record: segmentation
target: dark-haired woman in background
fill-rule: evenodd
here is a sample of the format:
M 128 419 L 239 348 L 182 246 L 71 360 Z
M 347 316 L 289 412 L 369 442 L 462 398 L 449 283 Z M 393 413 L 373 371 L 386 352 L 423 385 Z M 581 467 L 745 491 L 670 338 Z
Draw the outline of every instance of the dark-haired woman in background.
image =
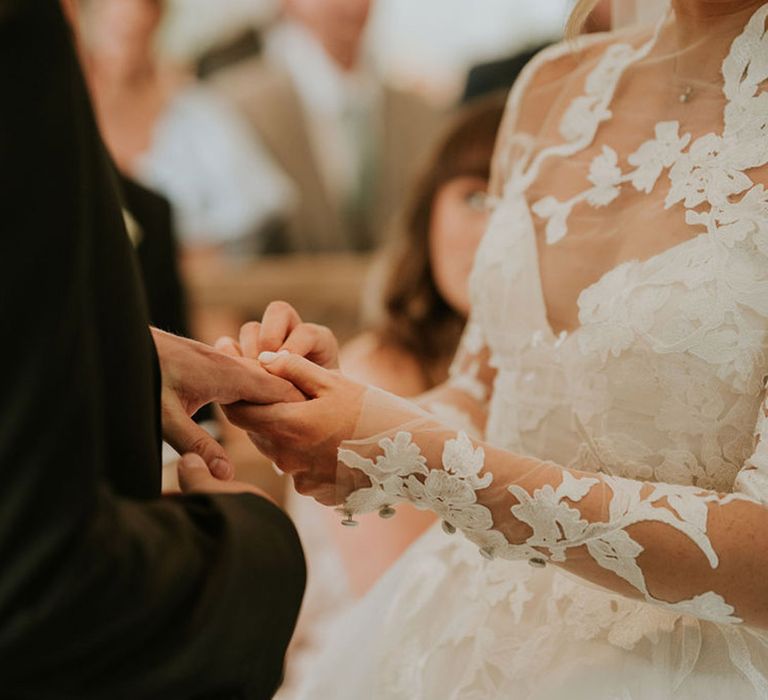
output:
M 378 308 L 372 313 L 367 313 L 369 330 L 349 343 L 342 351 L 341 361 L 346 375 L 403 396 L 417 395 L 445 381 L 466 320 L 469 307 L 468 280 L 476 248 L 487 224 L 486 194 L 491 158 L 504 104 L 504 96 L 494 95 L 474 103 L 461 112 L 438 142 L 414 190 L 414 195 L 399 221 L 400 232 L 382 260 L 376 276 L 383 293 L 377 294 Z

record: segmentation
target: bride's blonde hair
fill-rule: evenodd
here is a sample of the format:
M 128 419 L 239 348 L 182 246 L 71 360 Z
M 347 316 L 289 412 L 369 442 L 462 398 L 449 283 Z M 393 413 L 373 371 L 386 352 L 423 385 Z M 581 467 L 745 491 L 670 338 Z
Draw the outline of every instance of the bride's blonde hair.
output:
M 572 11 L 566 26 L 566 37 L 573 38 L 580 34 L 590 14 L 598 4 L 599 0 L 578 0 Z

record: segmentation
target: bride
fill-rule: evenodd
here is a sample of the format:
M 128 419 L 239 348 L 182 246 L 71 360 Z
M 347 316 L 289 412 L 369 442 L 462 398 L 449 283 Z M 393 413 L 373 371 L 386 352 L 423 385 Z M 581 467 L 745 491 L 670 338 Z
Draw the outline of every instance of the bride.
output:
M 334 342 L 288 309 L 246 329 L 243 348 L 276 375 L 290 379 L 309 397 L 305 403 L 230 408 L 229 418 L 249 431 L 257 445 L 294 478 L 297 489 L 329 505 L 340 504 L 344 524 L 353 525 L 356 512 L 376 511 L 388 518 L 406 501 L 436 512 L 443 521 L 415 544 L 368 596 L 331 630 L 302 696 L 314 699 L 413 699 L 658 700 L 668 698 L 768 698 L 768 404 L 764 398 L 768 364 L 768 3 L 745 0 L 674 0 L 649 26 L 637 22 L 614 33 L 570 40 L 543 53 L 528 67 L 511 94 L 496 156 L 495 211 L 474 265 L 472 318 L 448 383 L 414 404 L 351 382 L 332 369 Z M 458 432 L 441 421 L 447 410 L 466 427 Z M 595 3 L 582 0 L 575 10 L 577 20 Z

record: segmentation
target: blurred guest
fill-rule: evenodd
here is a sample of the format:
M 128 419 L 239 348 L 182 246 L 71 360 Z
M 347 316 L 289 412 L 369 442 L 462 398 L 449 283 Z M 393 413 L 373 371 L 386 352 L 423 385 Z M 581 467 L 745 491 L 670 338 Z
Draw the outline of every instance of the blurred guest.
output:
M 418 395 L 445 381 L 466 320 L 469 307 L 468 280 L 476 248 L 484 231 L 488 216 L 486 196 L 491 156 L 505 101 L 504 95 L 496 94 L 465 108 L 439 141 L 421 177 L 413 189 L 413 196 L 401 219 L 401 233 L 393 243 L 385 259 L 384 286 L 378 319 L 368 323 L 372 329 L 350 342 L 342 351 L 342 362 L 347 375 L 404 396 Z
M 382 228 L 398 205 L 414 163 L 439 116 L 419 98 L 384 87 L 368 61 L 364 47 L 365 31 L 372 5 L 371 0 L 282 0 L 281 20 L 266 34 L 264 56 L 218 72 L 212 80 L 225 94 L 238 102 L 285 172 L 289 174 L 299 191 L 300 201 L 291 229 L 293 250 L 305 251 L 368 249 L 381 240 Z
M 263 49 L 262 35 L 255 27 L 247 27 L 234 36 L 223 42 L 215 45 L 203 52 L 195 61 L 195 73 L 197 77 L 203 79 L 218 71 L 242 61 L 259 55 Z
M 174 205 L 181 242 L 185 247 L 206 248 L 229 245 L 259 252 L 275 245 L 276 225 L 292 207 L 293 188 L 235 109 L 213 92 L 197 84 L 187 71 L 159 60 L 154 41 L 165 10 L 164 0 L 82 0 L 85 44 L 90 81 L 104 137 L 120 169 L 144 184 L 165 194 Z

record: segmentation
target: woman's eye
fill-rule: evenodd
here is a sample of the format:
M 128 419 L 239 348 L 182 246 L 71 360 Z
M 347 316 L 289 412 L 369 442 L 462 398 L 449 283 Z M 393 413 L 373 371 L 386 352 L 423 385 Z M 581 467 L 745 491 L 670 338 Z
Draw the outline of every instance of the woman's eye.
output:
M 477 190 L 467 194 L 465 197 L 465 202 L 469 207 L 478 212 L 487 212 L 489 209 L 489 198 L 487 192 Z

